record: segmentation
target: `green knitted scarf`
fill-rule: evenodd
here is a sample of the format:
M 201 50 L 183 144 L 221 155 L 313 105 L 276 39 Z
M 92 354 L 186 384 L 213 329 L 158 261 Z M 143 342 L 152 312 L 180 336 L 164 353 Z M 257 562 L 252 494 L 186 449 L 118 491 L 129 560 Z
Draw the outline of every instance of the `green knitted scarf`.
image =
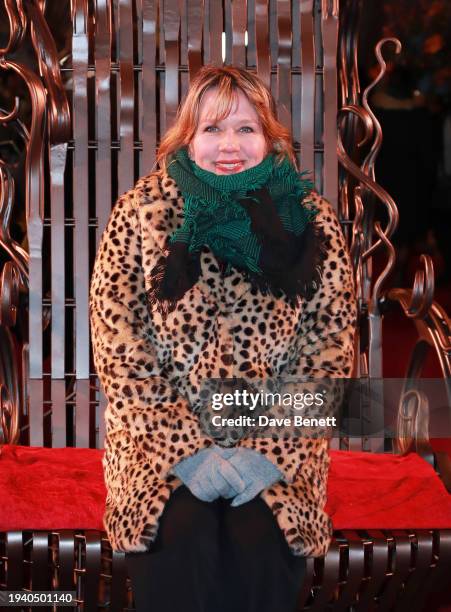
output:
M 276 205 L 278 214 L 284 229 L 298 237 L 302 234 L 307 224 L 313 220 L 317 213 L 315 208 L 307 209 L 300 205 L 305 196 L 311 191 L 312 186 L 311 182 L 302 178 L 287 158 L 278 165 L 273 154 L 269 154 L 257 165 L 241 172 L 228 175 L 221 175 L 202 169 L 189 158 L 186 148 L 181 148 L 172 158 L 167 169 L 169 175 L 174 179 L 184 198 L 184 224 L 171 236 L 170 243 L 180 242 L 186 243 L 190 254 L 199 253 L 203 245 L 207 245 L 218 258 L 228 263 L 228 268 L 233 265 L 258 275 L 263 273 L 259 262 L 262 246 L 261 241 L 251 226 L 251 218 L 240 202 L 247 197 L 256 200 L 249 192 L 265 188 Z
M 220 175 L 204 170 L 190 160 L 186 148 L 181 148 L 171 159 L 167 169 L 168 175 L 174 179 L 184 199 L 183 224 L 169 239 L 168 253 L 160 258 L 151 272 L 148 300 L 151 307 L 156 306 L 164 318 L 177 307 L 177 302 L 197 281 L 201 273 L 200 254 L 205 244 L 216 256 L 223 273 L 228 274 L 234 265 L 254 287 L 265 294 L 269 292 L 276 296 L 283 295 L 294 302 L 300 297 L 308 297 L 315 292 L 321 280 L 322 265 L 326 255 L 326 241 L 322 230 L 314 220 L 318 211 L 314 206 L 305 207 L 302 202 L 313 186 L 302 177 L 287 159 L 278 164 L 273 153 L 266 156 L 261 163 L 245 171 L 228 175 Z

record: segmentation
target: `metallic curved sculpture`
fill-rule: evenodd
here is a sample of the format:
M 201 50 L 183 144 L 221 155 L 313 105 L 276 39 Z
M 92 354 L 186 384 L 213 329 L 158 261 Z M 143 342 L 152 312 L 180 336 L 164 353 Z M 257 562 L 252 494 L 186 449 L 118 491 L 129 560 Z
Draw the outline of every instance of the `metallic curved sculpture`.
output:
M 62 82 L 55 45 L 42 12 L 43 5 L 34 0 L 24 3 L 20 0 L 6 0 L 5 7 L 9 23 L 9 41 L 0 51 L 0 71 L 11 70 L 20 76 L 29 93 L 31 104 L 31 123 L 27 129 L 19 119 L 19 102 L 16 96 L 12 111 L 0 110 L 0 124 L 14 125 L 16 134 L 24 143 L 26 153 L 25 162 L 25 201 L 28 251 L 12 239 L 10 232 L 11 217 L 15 195 L 15 189 L 12 165 L 0 160 L 0 245 L 11 260 L 3 265 L 0 280 L 0 310 L 2 330 L 2 345 L 0 361 L 0 382 L 2 386 L 1 421 L 4 429 L 3 437 L 6 441 L 17 442 L 19 438 L 19 415 L 28 416 L 26 412 L 28 368 L 28 350 L 35 372 L 39 367 L 42 342 L 39 330 L 49 319 L 49 310 L 42 308 L 42 271 L 41 248 L 43 236 L 44 202 L 44 148 L 47 136 L 49 145 L 67 141 L 70 135 L 70 117 L 68 101 Z M 22 42 L 29 23 L 31 31 L 31 38 L 38 62 L 40 77 L 24 65 L 8 59 L 8 55 L 15 52 Z M 22 426 L 27 429 L 26 421 Z

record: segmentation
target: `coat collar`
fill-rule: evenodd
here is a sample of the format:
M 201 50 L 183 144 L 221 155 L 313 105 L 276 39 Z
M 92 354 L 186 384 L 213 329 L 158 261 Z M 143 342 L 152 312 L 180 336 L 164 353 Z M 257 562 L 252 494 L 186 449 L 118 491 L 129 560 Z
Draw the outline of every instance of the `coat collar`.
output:
M 150 252 L 154 249 L 153 245 L 157 246 L 161 254 L 167 255 L 167 250 L 169 238 L 183 223 L 183 199 L 173 179 L 167 175 L 160 176 L 153 173 L 140 179 L 135 187 L 135 198 L 141 219 L 142 245 L 143 253 Z M 221 311 L 229 311 L 235 302 L 241 298 L 251 289 L 251 285 L 237 269 L 233 268 L 231 272 L 224 277 L 221 272 L 221 267 L 217 259 L 209 248 L 205 246 L 200 255 L 201 274 L 198 281 L 195 285 L 207 299 L 212 300 L 219 305 Z

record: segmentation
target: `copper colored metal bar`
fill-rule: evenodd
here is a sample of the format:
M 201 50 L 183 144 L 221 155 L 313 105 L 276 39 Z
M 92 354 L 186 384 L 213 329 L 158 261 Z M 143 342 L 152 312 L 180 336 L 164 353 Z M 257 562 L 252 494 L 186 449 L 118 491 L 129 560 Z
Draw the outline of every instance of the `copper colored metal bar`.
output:
M 362 5 L 362 0 L 348 0 L 340 15 L 340 28 L 341 32 L 339 50 L 339 62 L 341 105 L 354 104 L 358 103 L 358 96 L 360 92 L 360 86 L 358 72 L 358 63 L 357 58 L 359 29 L 359 22 Z
M 421 609 L 416 606 L 421 599 L 421 594 L 423 590 L 428 590 L 428 585 L 431 575 L 431 565 L 433 561 L 433 536 L 431 532 L 426 533 L 427 532 L 418 532 L 412 540 L 416 549 L 414 557 L 415 569 L 410 575 L 408 580 L 395 608 L 397 612 L 414 612 Z
M 52 377 L 51 384 L 52 416 L 52 447 L 59 448 L 63 448 L 67 446 L 66 426 L 66 403 L 65 380 Z
M 313 39 L 313 0 L 301 0 L 301 51 L 302 73 L 301 117 L 301 171 L 308 171 L 312 172 L 314 169 L 314 127 L 312 119 L 314 115 L 315 101 L 315 49 Z
M 134 131 L 134 85 L 133 62 L 133 14 L 131 0 L 120 0 L 118 8 L 118 31 L 120 75 L 118 90 L 119 124 L 120 150 L 118 156 L 117 174 L 118 178 L 118 195 L 122 195 L 134 185 L 134 155 L 133 151 Z
M 222 57 L 222 33 L 224 29 L 224 22 L 222 2 L 213 1 L 208 3 L 209 17 L 208 27 L 205 38 L 208 40 L 208 46 L 209 54 L 206 58 L 209 62 L 215 65 L 222 65 L 223 62 Z
M 413 319 L 424 319 L 432 307 L 435 287 L 434 286 L 434 270 L 431 257 L 423 254 L 420 259 L 424 269 L 416 272 L 414 280 L 414 285 L 411 291 L 396 289 L 392 290 L 389 294 L 390 299 L 396 299 L 402 304 L 406 316 Z
M 306 557 L 306 569 L 301 589 L 298 596 L 296 612 L 303 610 L 305 605 L 311 594 L 311 590 L 313 586 L 314 582 L 314 573 L 315 559 L 311 557 Z
M 73 49 L 73 126 L 74 137 L 73 174 L 73 213 L 75 224 L 73 235 L 73 253 L 75 312 L 75 367 L 76 371 L 75 400 L 75 445 L 89 447 L 89 394 L 85 390 L 89 377 L 89 335 L 88 314 L 89 260 L 88 208 L 89 196 L 87 176 L 89 169 L 88 146 L 88 116 L 89 112 L 87 94 L 89 36 L 88 17 L 88 5 L 86 0 L 76 0 L 73 7 L 74 14 Z
M 101 537 L 98 531 L 91 530 L 85 532 L 85 564 L 86 572 L 84 578 L 84 602 L 86 610 L 97 610 L 99 584 L 101 568 Z
M 23 531 L 8 531 L 5 536 L 6 546 L 7 568 L 7 577 L 6 586 L 7 590 L 21 590 L 24 583 L 24 570 L 23 547 Z
M 165 75 L 164 106 L 161 111 L 165 114 L 165 123 L 164 130 L 168 129 L 174 121 L 179 101 L 179 83 L 178 76 L 179 58 L 179 43 L 180 17 L 177 0 L 165 0 L 164 5 L 164 28 L 165 64 L 166 68 Z
M 291 49 L 292 45 L 291 26 L 290 4 L 289 0 L 277 0 L 278 45 L 277 62 L 277 102 L 278 118 L 281 123 L 291 131 Z
M 356 612 L 371 612 L 377 609 L 375 601 L 375 597 L 380 591 L 386 579 L 386 570 L 389 557 L 389 548 L 387 538 L 381 531 L 373 530 L 368 530 L 369 539 L 365 542 L 370 553 L 370 558 L 366 561 L 370 567 L 369 578 L 365 588 L 363 592 L 359 594 L 359 601 L 356 607 Z
M 89 401 L 90 397 L 89 380 L 81 379 L 77 379 L 76 384 L 76 400 L 75 423 L 75 433 L 76 445 L 77 447 L 88 448 L 90 445 L 90 408 Z
M 58 543 L 58 555 L 59 559 L 58 576 L 58 590 L 75 591 L 75 586 L 74 576 L 75 562 L 74 556 L 75 552 L 75 543 L 73 531 L 67 530 L 63 530 L 57 533 Z
M 334 607 L 334 611 L 339 612 L 345 612 L 354 601 L 356 593 L 358 592 L 364 576 L 365 562 L 364 564 L 365 553 L 363 541 L 354 531 L 342 531 L 343 537 L 346 538 L 348 551 L 347 553 L 346 572 L 346 584 L 340 592 L 339 600 Z
M 221 63 L 230 64 L 232 63 L 232 51 L 233 35 L 232 12 L 232 0 L 224 0 L 223 4 L 224 16 L 224 26 L 225 40 L 225 56 L 223 61 L 221 58 Z M 224 56 L 224 49 L 222 43 L 222 35 L 221 37 L 221 56 Z
M 189 71 L 188 60 L 188 32 L 192 24 L 189 23 L 189 14 L 191 7 L 195 8 L 198 0 L 195 0 L 192 5 L 186 0 L 180 0 L 179 3 L 180 25 L 179 36 L 179 69 L 183 66 L 188 66 Z M 199 25 L 198 22 L 195 27 Z
M 374 224 L 375 233 L 380 237 L 379 242 L 385 245 L 388 256 L 388 260 L 385 267 L 376 279 L 372 291 L 372 293 L 368 308 L 370 329 L 369 346 L 369 376 L 378 379 L 382 379 L 383 375 L 382 362 L 382 319 L 380 311 L 380 299 L 383 285 L 387 278 L 393 266 L 395 257 L 394 247 L 380 226 L 379 221 Z M 364 252 L 362 259 L 366 256 Z
M 49 148 L 51 214 L 52 218 L 51 233 L 51 252 L 52 256 L 51 267 L 51 378 L 52 419 L 51 428 L 52 438 L 51 442 L 53 447 L 63 447 L 67 445 L 66 434 L 66 415 L 65 392 L 65 258 L 64 180 L 64 174 L 67 156 L 67 144 L 59 144 Z
M 302 85 L 301 60 L 301 28 L 300 3 L 297 2 L 292 4 L 291 19 L 292 34 L 291 65 L 292 70 L 291 79 L 292 90 L 291 95 L 291 103 L 292 107 L 291 118 L 291 127 L 293 142 L 296 148 L 300 146 L 301 138 L 301 117 Z
M 156 63 L 156 21 L 157 17 L 156 8 L 156 4 L 157 0 L 143 0 L 143 47 L 142 70 L 142 102 L 140 108 L 141 115 L 139 125 L 142 125 L 142 140 L 143 144 L 142 161 L 143 172 L 146 174 L 150 172 L 154 164 L 155 156 L 157 133 L 157 121 L 156 106 L 157 94 L 156 73 L 155 69 Z
M 419 602 L 424 604 L 429 593 L 444 592 L 443 585 L 447 585 L 449 590 L 449 578 L 451 571 L 451 530 L 440 530 L 434 531 L 435 541 L 435 546 L 434 553 L 437 558 L 429 586 L 428 592 L 420 599 L 423 599 Z
M 32 551 L 31 582 L 33 591 L 48 590 L 50 585 L 49 582 L 49 559 L 48 555 L 49 541 L 49 536 L 48 532 L 40 532 L 33 532 L 32 545 Z
M 270 76 L 271 68 L 269 44 L 269 25 L 268 4 L 267 0 L 255 0 L 255 33 L 257 57 L 257 71 L 260 77 L 268 88 L 270 89 Z
M 347 154 L 344 147 L 340 131 L 338 132 L 338 157 L 342 165 L 386 206 L 389 217 L 388 225 L 384 230 L 384 234 L 387 239 L 391 237 L 397 226 L 398 220 L 398 214 L 395 202 L 391 197 L 384 189 L 365 174 L 362 171 L 350 158 Z M 339 121 L 342 122 L 347 113 L 352 113 L 359 117 L 362 121 L 363 125 L 371 129 L 371 119 L 364 109 L 351 105 L 341 109 L 339 113 Z M 362 255 L 363 258 L 367 258 L 382 246 L 382 240 L 379 239 L 370 246 Z
M 247 19 L 246 10 L 246 4 L 245 0 L 234 0 L 231 4 L 232 24 L 232 62 L 234 66 L 246 67 L 246 58 L 245 35 Z
M 397 54 L 401 53 L 401 44 L 399 40 L 395 38 L 384 38 L 378 42 L 375 49 L 375 53 L 380 67 L 379 73 L 364 91 L 362 97 L 362 105 L 370 116 L 373 124 L 375 136 L 369 152 L 365 158 L 362 165 L 362 170 L 375 181 L 374 164 L 382 143 L 382 132 L 380 124 L 370 106 L 368 101 L 371 92 L 383 78 L 386 72 L 386 64 L 382 54 L 382 47 L 389 42 L 393 43 Z
M 338 175 L 337 152 L 337 71 L 336 63 L 338 38 L 338 6 L 333 5 L 332 9 L 327 8 L 327 3 L 323 1 L 322 22 L 322 28 L 324 63 L 323 90 L 324 128 L 323 140 L 324 144 L 324 164 L 323 168 L 324 184 L 323 193 L 338 213 Z
M 100 448 L 104 448 L 104 442 L 106 431 L 105 421 L 104 416 L 108 403 L 106 398 L 102 390 L 99 394 L 98 407 L 98 421 L 99 425 L 98 426 L 99 430 L 98 431 L 98 442 L 96 447 Z
M 111 604 L 110 608 L 112 612 L 121 612 L 126 604 L 126 585 L 127 571 L 125 561 L 125 557 L 123 553 L 112 552 L 112 574 L 114 578 L 111 585 Z
M 385 610 L 391 610 L 396 601 L 403 584 L 409 576 L 411 563 L 411 543 L 407 532 L 397 530 L 391 532 L 393 551 L 391 566 L 389 571 L 391 575 L 386 587 L 380 595 L 379 602 L 380 609 Z
M 29 383 L 29 409 L 28 418 L 29 440 L 29 446 L 44 446 L 43 431 L 43 388 L 42 379 L 34 379 L 30 378 Z
M 110 98 L 111 76 L 110 70 L 112 50 L 112 27 L 111 4 L 108 0 L 97 0 L 96 4 L 94 48 L 95 78 L 95 87 L 96 103 L 94 111 L 96 116 L 96 132 L 97 144 L 95 174 L 96 179 L 95 190 L 95 209 L 97 220 L 96 238 L 95 242 L 97 250 L 101 236 L 105 228 L 111 210 L 112 198 L 111 157 L 111 103 Z
M 203 2 L 200 0 L 190 0 L 187 2 L 188 22 L 188 55 L 189 77 L 191 81 L 202 65 L 202 38 L 204 18 L 203 7 Z
M 257 63 L 256 46 L 256 29 L 255 25 L 256 19 L 256 0 L 248 0 L 246 12 L 247 12 L 246 20 L 247 24 L 246 26 L 247 36 L 246 61 L 246 65 L 248 69 L 254 69 Z
M 73 234 L 73 250 L 74 290 L 76 307 L 75 312 L 75 354 L 77 379 L 85 379 L 89 377 L 89 340 L 88 317 L 88 292 L 89 270 L 88 234 L 88 207 L 89 195 L 87 175 L 88 171 L 88 115 L 89 111 L 87 98 L 88 58 L 89 43 L 88 38 L 88 7 L 87 0 L 76 0 L 73 6 L 74 13 L 73 50 L 73 130 L 74 146 L 73 169 L 73 212 L 75 223 Z
M 340 564 L 340 545 L 338 541 L 334 539 L 324 559 L 323 577 L 320 588 L 314 599 L 311 608 L 310 608 L 312 612 L 323 612 L 327 607 L 328 602 L 332 597 L 336 589 L 339 578 Z

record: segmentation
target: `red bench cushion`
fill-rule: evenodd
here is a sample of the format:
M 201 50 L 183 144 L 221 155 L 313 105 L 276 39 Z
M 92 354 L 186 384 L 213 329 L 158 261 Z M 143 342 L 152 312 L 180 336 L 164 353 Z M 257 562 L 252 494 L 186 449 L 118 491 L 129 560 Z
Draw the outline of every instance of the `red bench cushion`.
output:
M 335 529 L 406 529 L 451 528 L 451 497 L 431 467 L 415 453 L 404 457 L 357 452 L 331 451 L 331 467 L 329 477 L 327 510 L 332 518 Z M 69 448 L 55 449 L 4 445 L 0 450 L 0 530 L 103 529 L 102 518 L 106 493 L 103 478 L 101 459 L 103 450 Z

